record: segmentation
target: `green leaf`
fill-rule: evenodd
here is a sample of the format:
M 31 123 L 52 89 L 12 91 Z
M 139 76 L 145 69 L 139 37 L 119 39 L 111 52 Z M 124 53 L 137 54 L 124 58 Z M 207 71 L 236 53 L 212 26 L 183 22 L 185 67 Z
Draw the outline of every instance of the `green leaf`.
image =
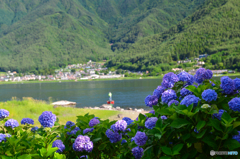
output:
M 94 143 L 102 139 L 103 138 L 96 138 L 91 141 Z
M 107 146 L 107 143 L 104 143 L 98 146 L 99 151 L 100 150 L 104 150 Z
M 170 126 L 174 128 L 180 128 L 186 125 L 190 124 L 192 123 L 184 119 L 179 118 L 175 120 L 171 123 L 171 125 Z
M 146 117 L 142 114 L 140 112 L 139 117 L 139 121 L 146 120 Z
M 40 151 L 41 157 L 45 157 L 47 152 L 47 149 L 45 148 L 44 148 L 40 149 Z
M 2 159 L 12 159 L 14 158 L 10 157 L 3 155 L 5 156 L 1 155 Z
M 171 157 L 169 156 L 163 156 L 158 159 L 171 159 Z
M 212 136 L 207 136 L 203 138 L 202 141 L 204 142 L 215 149 L 217 146 L 217 145 Z
M 16 159 L 31 159 L 32 158 L 30 154 L 25 154 L 20 156 Z
M 172 115 L 172 111 L 171 113 L 168 109 L 162 109 L 158 111 L 161 115 Z
M 177 145 L 173 147 L 172 152 L 173 150 L 173 155 L 175 155 L 179 154 L 179 152 L 183 147 L 184 144 L 177 144 Z
M 211 126 L 212 126 L 216 129 L 222 132 L 222 130 L 220 126 L 220 123 L 218 119 L 210 119 Z
M 165 147 L 161 147 L 163 152 L 168 155 L 172 155 L 172 153 L 171 148 L 164 146 Z
M 11 154 L 11 152 L 9 150 L 5 152 L 5 155 L 9 156 L 13 156 L 13 154 Z
M 199 121 L 196 127 L 198 131 L 205 126 L 206 122 L 204 121 Z
M 163 126 L 163 122 L 161 118 L 159 118 L 156 123 L 155 127 L 160 129 L 161 130 Z
M 52 159 L 66 159 L 66 156 L 62 154 L 56 153 L 55 151 L 54 156 L 54 158 Z
M 193 104 L 192 104 L 188 106 L 187 109 L 190 113 L 191 112 L 193 108 Z
M 189 137 L 190 139 L 191 134 L 190 135 L 189 133 L 184 135 L 180 138 L 184 141 L 188 139 Z
M 237 140 L 233 139 L 229 139 L 225 141 L 224 146 L 228 148 L 230 150 L 237 150 L 235 149 L 240 148 L 240 144 Z
M 194 143 L 194 146 L 197 151 L 201 153 L 202 153 L 202 144 L 198 142 L 199 143 Z
M 240 121 L 235 121 L 233 124 L 233 128 L 235 128 L 239 126 L 240 126 Z
M 202 136 L 206 133 L 207 129 L 205 129 L 205 130 L 201 132 L 196 135 L 197 138 L 202 138 Z
M 47 157 L 54 153 L 54 152 L 58 150 L 58 147 L 53 147 L 55 148 L 48 148 L 47 153 L 46 157 L 47 155 Z

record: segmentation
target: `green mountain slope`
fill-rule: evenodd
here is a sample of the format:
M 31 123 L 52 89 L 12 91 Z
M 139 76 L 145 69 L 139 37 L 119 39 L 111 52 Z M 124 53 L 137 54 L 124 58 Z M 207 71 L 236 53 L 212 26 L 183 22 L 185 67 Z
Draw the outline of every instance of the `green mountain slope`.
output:
M 222 62 L 228 68 L 234 69 L 239 68 L 240 56 L 240 0 L 209 0 L 199 10 L 179 23 L 179 24 L 164 32 L 147 38 L 143 38 L 134 44 L 122 54 L 116 57 L 108 63 L 108 66 L 117 66 L 121 68 L 130 69 L 143 70 L 150 69 L 154 66 L 158 66 L 161 68 L 168 63 L 179 60 L 196 57 L 200 54 L 206 53 L 211 54 L 217 54 L 218 62 Z M 217 64 L 216 59 L 214 63 L 214 55 L 211 55 L 206 61 L 210 68 L 220 68 L 209 63 Z M 127 59 L 123 57 L 128 57 Z

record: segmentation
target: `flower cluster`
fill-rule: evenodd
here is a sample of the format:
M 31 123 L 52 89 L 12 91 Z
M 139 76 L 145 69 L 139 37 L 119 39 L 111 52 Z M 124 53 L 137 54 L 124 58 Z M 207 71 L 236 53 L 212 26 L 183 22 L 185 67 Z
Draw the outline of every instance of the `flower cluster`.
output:
M 227 76 L 225 76 L 221 78 L 221 85 L 220 86 L 222 90 L 223 88 L 223 93 L 226 94 L 232 94 L 233 93 L 235 89 L 235 85 L 233 80 Z
M 168 104 L 168 106 L 172 106 L 170 105 L 175 104 L 176 106 L 179 105 L 179 101 L 175 100 L 171 100 Z
M 4 134 L 0 133 L 0 144 L 2 141 L 6 142 L 7 141 L 6 137 L 10 137 L 12 136 L 8 134 Z
M 100 123 L 99 119 L 95 118 L 91 119 L 89 122 L 89 126 L 92 127 Z
M 53 127 L 56 120 L 56 115 L 49 111 L 47 111 L 43 112 L 39 117 L 38 120 L 40 123 L 44 128 L 47 127 L 51 127 L 49 128 Z
M 240 112 L 240 98 L 235 97 L 235 99 L 234 97 L 231 101 L 230 100 L 228 104 L 230 109 L 234 111 L 236 111 Z
M 127 143 L 127 142 L 124 138 L 121 142 L 121 144 Z
M 65 127 L 64 125 L 64 129 L 70 128 L 75 125 L 75 123 L 71 121 L 67 121 Z
M 162 80 L 162 84 L 161 85 L 166 88 L 172 88 L 173 87 L 175 83 L 179 81 L 179 79 L 177 75 L 171 72 L 168 72 L 170 73 L 165 74 Z
M 83 130 L 83 134 L 85 134 L 89 132 L 91 132 L 95 129 L 93 128 L 87 128 Z
M 164 115 L 160 117 L 162 120 L 166 120 L 168 118 Z
M 204 68 L 200 68 L 196 71 L 196 75 L 195 73 L 194 78 L 195 82 L 201 84 L 204 80 L 209 79 L 211 79 L 213 74 L 211 70 L 207 70 Z
M 5 124 L 6 127 L 11 127 L 12 129 L 19 126 L 19 123 L 16 121 L 18 120 L 10 119 L 6 121 Z
M 145 105 L 149 107 L 152 107 L 153 105 L 157 105 L 158 101 L 158 97 L 155 95 L 148 95 L 145 99 Z
M 168 102 L 174 99 L 177 99 L 177 96 L 174 90 L 170 89 L 166 90 L 162 95 L 162 102 L 168 104 Z
M 192 85 L 194 82 L 194 77 L 188 73 L 184 71 L 182 72 L 177 75 L 179 79 L 179 81 L 187 82 L 185 83 L 188 85 Z
M 192 95 L 194 93 L 185 88 L 183 88 L 180 90 L 180 94 L 183 98 L 184 97 L 188 95 Z
M 115 143 L 121 140 L 122 138 L 122 134 L 117 133 L 119 132 L 114 132 L 110 129 L 109 128 L 106 132 L 106 135 L 109 139 L 111 143 Z
M 23 125 L 28 124 L 30 124 L 34 125 L 34 120 L 30 118 L 23 118 L 21 121 L 22 126 Z
M 119 120 L 112 126 L 112 130 L 115 132 L 123 131 L 126 130 L 127 126 L 127 122 L 124 120 Z
M 58 147 L 58 150 L 55 152 L 59 153 L 63 152 L 65 150 L 65 146 L 61 140 L 56 140 L 52 143 L 52 147 Z
M 157 117 L 150 117 L 145 123 L 145 127 L 148 129 L 153 129 L 155 126 L 158 119 Z
M 158 100 L 162 95 L 162 94 L 165 90 L 166 88 L 162 86 L 158 86 L 157 89 L 154 90 L 153 95 L 157 96 Z
M 145 145 L 146 142 L 148 138 L 148 136 L 143 132 L 138 131 L 135 136 L 134 139 L 135 143 L 139 146 L 141 146 Z
M 93 149 L 93 143 L 88 136 L 79 135 L 76 139 L 74 143 L 73 144 L 73 150 L 76 151 L 80 151 L 80 152 L 84 151 L 91 152 Z
M 234 81 L 235 87 L 236 90 L 240 90 L 240 79 L 238 78 L 236 78 L 232 81 Z
M 189 95 L 185 97 L 184 98 L 181 102 L 180 105 L 186 105 L 187 107 L 192 104 L 195 106 L 197 106 L 198 102 L 199 102 L 200 98 L 199 98 L 194 95 Z
M 219 109 L 218 115 L 217 113 L 213 114 L 212 118 L 214 118 L 214 117 L 218 119 L 219 120 L 221 120 L 221 117 L 224 112 L 228 112 L 222 109 Z
M 32 133 L 33 132 L 36 132 L 38 129 L 37 125 L 36 127 L 31 128 Z
M 240 144 L 240 131 L 238 131 L 239 134 L 238 135 L 234 135 L 233 138 L 234 139 L 238 141 Z
M 218 95 L 217 94 L 215 91 L 216 90 L 208 89 L 206 90 L 204 90 L 202 94 L 202 98 L 206 101 L 208 102 L 215 101 L 216 101 Z
M 155 114 L 155 112 L 156 111 L 153 110 L 149 111 L 149 113 Z
M 142 157 L 144 153 L 143 152 L 143 148 L 138 147 L 134 147 L 132 150 L 132 153 L 135 158 L 136 159 L 141 159 L 141 157 Z
M 8 111 L 4 109 L 0 109 L 0 119 L 3 119 L 9 116 L 9 111 Z
M 82 131 L 81 130 L 79 127 L 75 127 L 71 132 L 67 132 L 68 135 L 73 135 L 74 134 L 75 135 L 78 131 Z

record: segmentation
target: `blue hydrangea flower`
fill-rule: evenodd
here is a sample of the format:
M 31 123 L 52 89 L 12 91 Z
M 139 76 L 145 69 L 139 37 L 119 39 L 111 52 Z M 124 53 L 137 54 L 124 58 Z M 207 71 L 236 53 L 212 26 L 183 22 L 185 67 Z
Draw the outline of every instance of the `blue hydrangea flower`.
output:
M 128 122 L 127 120 L 127 125 L 131 125 L 134 121 L 133 120 L 129 120 Z
M 162 84 L 161 85 L 166 88 L 172 88 L 176 82 L 180 81 L 179 80 L 178 76 L 172 72 L 168 72 L 170 73 L 165 74 L 162 80 Z
M 200 131 L 201 130 L 197 131 L 197 127 L 196 129 L 195 127 L 194 132 L 199 133 Z
M 217 94 L 215 91 L 216 90 L 208 89 L 206 90 L 204 90 L 202 94 L 202 97 L 205 101 L 210 102 L 214 100 L 215 102 L 216 100 L 218 95 Z
M 58 150 L 55 152 L 59 153 L 63 152 L 65 150 L 65 146 L 61 140 L 55 140 L 52 145 L 52 148 L 57 147 L 58 147 Z
M 6 127 L 11 127 L 12 129 L 19 126 L 19 123 L 16 121 L 18 120 L 10 119 L 6 121 L 5 124 Z
M 183 88 L 180 90 L 180 94 L 183 98 L 184 97 L 188 95 L 192 95 L 194 93 L 185 88 Z
M 121 119 L 123 120 L 127 121 L 126 122 L 131 120 L 132 119 L 128 117 L 125 117 Z
M 230 101 L 228 103 L 229 107 L 231 110 L 240 112 L 240 98 L 236 97 L 234 98 Z
M 121 145 L 125 143 L 127 143 L 127 142 L 124 138 L 121 142 Z
M 34 120 L 30 118 L 23 118 L 21 121 L 22 126 L 23 125 L 28 124 L 30 124 L 34 125 Z
M 187 95 L 187 97 L 186 95 L 182 101 L 181 101 L 180 105 L 184 105 L 188 107 L 189 105 L 194 104 L 194 106 L 198 106 L 197 105 L 200 100 L 200 98 L 199 98 L 194 95 Z
M 235 84 L 235 88 L 236 90 L 240 90 L 240 79 L 238 78 L 236 78 L 233 80 Z
M 209 81 L 212 85 L 213 87 L 216 86 L 213 82 L 209 80 Z
M 240 131 L 238 131 L 239 134 L 238 135 L 234 135 L 233 138 L 234 139 L 238 141 L 240 144 Z
M 88 136 L 79 135 L 76 139 L 74 143 L 73 144 L 73 150 L 76 151 L 80 152 L 84 151 L 91 152 L 93 149 L 93 143 Z
M 188 85 L 192 85 L 194 82 L 194 77 L 190 74 L 184 71 L 182 72 L 177 75 L 179 79 L 179 81 L 187 82 L 185 83 Z
M 89 132 L 91 132 L 95 129 L 93 128 L 87 128 L 83 130 L 83 134 L 85 134 Z
M 36 127 L 31 128 L 32 133 L 33 132 L 36 132 L 38 129 L 37 125 Z
M 172 143 L 174 142 L 169 142 L 170 145 L 174 144 Z
M 162 120 L 166 120 L 168 118 L 164 115 L 162 116 L 161 117 Z
M 82 131 L 81 130 L 79 127 L 75 127 L 71 132 L 67 132 L 68 135 L 73 135 L 74 134 L 75 135 L 78 131 Z
M 158 119 L 157 117 L 150 117 L 145 123 L 145 127 L 148 129 L 153 129 L 155 126 Z
M 165 90 L 167 88 L 160 86 L 158 86 L 157 89 L 154 90 L 153 95 L 157 96 L 158 100 L 162 95 L 162 94 Z
M 84 158 L 88 159 L 88 156 L 87 155 L 83 155 L 79 158 Z
M 212 77 L 212 71 L 211 70 L 207 70 L 204 68 L 199 68 L 196 72 L 195 76 L 194 74 L 194 79 L 196 83 L 201 84 L 204 80 L 209 79 L 213 78 Z
M 89 126 L 92 127 L 100 123 L 100 121 L 98 119 L 94 118 L 89 121 Z
M 148 138 L 148 136 L 143 132 L 138 131 L 135 136 L 134 139 L 135 143 L 139 146 L 141 146 L 145 145 L 146 142 Z
M 114 125 L 116 126 L 112 129 L 116 132 L 121 131 L 124 131 L 127 127 L 127 122 L 124 120 L 118 120 Z
M 170 101 L 174 99 L 177 99 L 177 96 L 174 90 L 170 89 L 168 90 L 166 90 L 162 95 L 162 102 L 168 104 L 169 102 Z
M 207 74 L 207 78 L 205 79 L 211 79 L 213 75 L 212 71 L 208 69 L 206 70 Z
M 134 141 L 134 137 L 132 137 L 131 140 L 132 143 Z
M 67 121 L 65 127 L 64 125 L 64 129 L 67 129 L 68 127 L 68 129 L 75 125 L 75 123 L 71 121 Z
M 158 101 L 158 97 L 154 95 L 148 95 L 145 99 L 145 105 L 149 107 L 152 107 L 152 105 L 157 105 Z
M 151 113 L 155 115 L 155 111 L 153 110 L 149 111 L 149 113 Z
M 4 109 L 0 109 L 0 120 L 5 118 L 9 116 L 9 111 L 8 111 Z
M 142 157 L 144 153 L 142 152 L 144 151 L 143 148 L 138 147 L 134 147 L 132 150 L 132 153 L 135 158 L 136 159 L 141 159 L 141 157 Z
M 179 105 L 179 101 L 175 100 L 171 100 L 168 104 L 168 106 L 172 106 L 170 105 L 175 104 L 177 107 Z
M 38 120 L 40 123 L 44 128 L 47 127 L 51 127 L 49 128 L 53 127 L 56 120 L 56 115 L 49 111 L 47 111 L 43 112 L 39 117 Z
M 219 109 L 218 115 L 217 113 L 213 114 L 212 118 L 214 118 L 214 117 L 218 119 L 219 120 L 221 120 L 221 117 L 224 112 L 228 112 L 222 109 Z
M 226 94 L 232 94 L 233 93 L 235 89 L 235 85 L 233 80 L 227 76 L 225 76 L 221 78 L 221 85 L 220 86 L 222 90 L 223 88 L 223 93 Z
M 117 132 L 113 132 L 113 131 L 109 129 L 106 131 L 106 135 L 109 139 L 111 143 L 115 143 L 121 140 L 122 138 L 122 134 L 120 134 Z
M 2 141 L 6 142 L 8 140 L 6 139 L 12 136 L 8 134 L 4 134 L 0 133 L 0 144 Z

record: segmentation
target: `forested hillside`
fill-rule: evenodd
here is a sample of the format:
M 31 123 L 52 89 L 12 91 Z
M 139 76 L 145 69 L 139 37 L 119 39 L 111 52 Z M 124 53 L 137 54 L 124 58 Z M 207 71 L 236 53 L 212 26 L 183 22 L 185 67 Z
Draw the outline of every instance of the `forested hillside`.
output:
M 98 61 L 104 59 L 111 59 L 121 51 L 129 47 L 134 42 L 143 37 L 150 36 L 167 30 L 192 13 L 206 0 L 112 0 L 25 0 L 21 1 L 11 0 L 0 0 L 0 71 L 15 70 L 19 72 L 23 72 L 31 70 L 58 67 L 67 63 L 83 62 L 89 60 Z M 113 42 L 112 46 L 108 45 Z
M 240 0 L 208 0 L 193 14 L 182 21 L 177 25 L 164 32 L 147 38 L 143 38 L 135 43 L 128 49 L 123 52 L 110 61 L 109 60 L 108 66 L 114 66 L 119 68 L 139 70 L 150 70 L 155 67 L 163 70 L 168 67 L 171 62 L 188 58 L 192 58 L 196 57 L 200 54 L 206 53 L 210 55 L 206 60 L 205 58 L 207 68 L 215 69 L 222 68 L 240 69 Z

